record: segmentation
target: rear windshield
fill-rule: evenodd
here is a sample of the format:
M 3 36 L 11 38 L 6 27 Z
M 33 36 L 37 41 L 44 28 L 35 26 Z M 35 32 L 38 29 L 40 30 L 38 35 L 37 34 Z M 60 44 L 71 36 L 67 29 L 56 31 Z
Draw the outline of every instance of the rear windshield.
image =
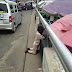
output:
M 6 4 L 1 4 L 0 2 L 0 13 L 2 11 L 8 13 L 8 10 Z

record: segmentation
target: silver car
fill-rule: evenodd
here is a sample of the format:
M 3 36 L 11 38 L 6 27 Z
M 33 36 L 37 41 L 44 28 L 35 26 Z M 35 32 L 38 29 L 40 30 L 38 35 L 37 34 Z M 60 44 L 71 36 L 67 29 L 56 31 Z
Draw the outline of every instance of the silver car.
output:
M 16 29 L 16 26 L 17 28 L 18 24 L 21 24 L 22 20 L 22 13 L 19 9 L 18 11 L 17 4 L 17 3 L 10 1 L 6 2 L 4 1 L 0 1 L 0 30 L 7 30 L 5 29 L 12 30 L 14 33 Z

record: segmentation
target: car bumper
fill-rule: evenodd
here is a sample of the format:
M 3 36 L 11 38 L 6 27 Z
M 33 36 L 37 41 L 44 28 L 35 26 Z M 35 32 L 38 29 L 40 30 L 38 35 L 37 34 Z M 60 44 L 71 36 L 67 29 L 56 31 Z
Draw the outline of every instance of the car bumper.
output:
M 13 24 L 11 23 L 7 24 L 0 24 L 0 30 L 12 30 L 13 26 Z

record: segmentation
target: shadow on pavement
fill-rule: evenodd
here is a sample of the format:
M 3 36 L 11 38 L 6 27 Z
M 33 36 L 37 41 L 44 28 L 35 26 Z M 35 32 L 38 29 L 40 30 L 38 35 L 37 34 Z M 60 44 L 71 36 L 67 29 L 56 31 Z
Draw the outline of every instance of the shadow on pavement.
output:
M 0 30 L 0 34 L 4 34 L 2 35 L 7 34 L 12 34 L 12 31 L 10 30 Z

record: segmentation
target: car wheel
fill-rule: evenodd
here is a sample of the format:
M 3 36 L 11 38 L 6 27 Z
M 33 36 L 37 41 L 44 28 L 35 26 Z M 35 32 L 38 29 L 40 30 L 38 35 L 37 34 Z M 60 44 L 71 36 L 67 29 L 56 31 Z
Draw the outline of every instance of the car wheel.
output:
M 23 24 L 22 23 L 22 17 L 20 20 L 20 24 L 19 25 Z
M 26 10 L 28 10 L 27 7 Z
M 16 30 L 15 23 L 12 30 L 13 34 Z

